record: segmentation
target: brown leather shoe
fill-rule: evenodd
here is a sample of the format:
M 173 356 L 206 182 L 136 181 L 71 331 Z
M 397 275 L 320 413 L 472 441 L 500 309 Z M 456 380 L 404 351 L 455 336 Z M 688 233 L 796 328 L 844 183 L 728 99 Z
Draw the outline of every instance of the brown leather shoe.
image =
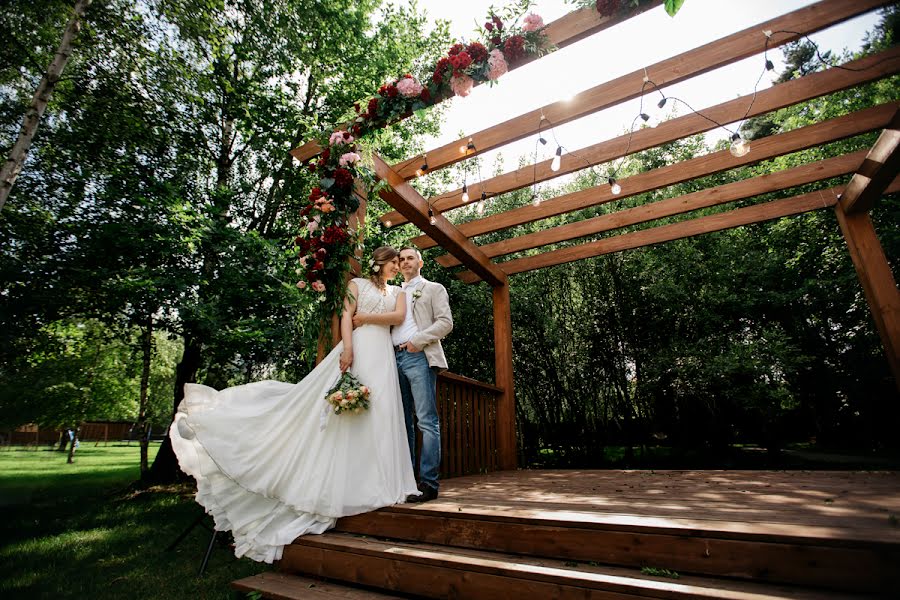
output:
M 417 486 L 421 494 L 419 495 L 409 495 L 406 499 L 406 503 L 421 503 L 430 501 L 436 499 L 438 496 L 438 490 L 427 485 L 421 483 Z

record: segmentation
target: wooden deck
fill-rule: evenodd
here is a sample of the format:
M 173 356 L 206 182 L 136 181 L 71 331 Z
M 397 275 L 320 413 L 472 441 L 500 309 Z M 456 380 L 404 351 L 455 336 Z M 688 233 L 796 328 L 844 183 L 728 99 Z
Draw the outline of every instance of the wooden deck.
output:
M 900 472 L 794 471 L 630 471 L 522 470 L 456 478 L 443 482 L 439 500 L 420 505 L 405 505 L 399 510 L 451 511 L 500 515 L 518 518 L 580 521 L 586 524 L 673 528 L 734 534 L 815 536 L 824 538 L 900 542 Z
M 339 520 L 334 532 L 302 537 L 286 548 L 279 569 L 279 590 L 290 590 L 293 575 L 339 581 L 360 593 L 373 590 L 413 598 L 717 598 L 756 600 L 900 597 L 900 472 L 759 471 L 507 471 L 445 480 L 438 500 L 418 505 L 400 505 Z M 235 582 L 240 589 L 262 589 L 263 580 Z M 304 592 L 295 596 L 279 593 L 270 597 L 313 597 Z M 662 570 L 677 573 L 677 579 L 657 575 Z

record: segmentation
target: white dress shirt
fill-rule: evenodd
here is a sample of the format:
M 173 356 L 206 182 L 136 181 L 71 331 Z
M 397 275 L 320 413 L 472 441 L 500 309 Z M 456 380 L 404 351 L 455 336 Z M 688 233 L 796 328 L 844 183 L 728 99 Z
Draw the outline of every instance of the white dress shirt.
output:
M 394 345 L 400 345 L 410 341 L 414 335 L 418 333 L 418 328 L 415 322 L 413 311 L 413 293 L 424 284 L 424 280 L 421 275 L 414 277 L 411 281 L 402 283 L 402 288 L 406 293 L 406 314 L 403 323 L 392 328 L 392 340 Z

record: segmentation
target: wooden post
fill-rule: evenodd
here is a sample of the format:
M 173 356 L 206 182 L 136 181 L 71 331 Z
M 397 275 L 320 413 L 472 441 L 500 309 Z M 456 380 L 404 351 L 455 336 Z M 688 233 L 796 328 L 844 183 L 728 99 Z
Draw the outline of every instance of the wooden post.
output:
M 503 390 L 497 397 L 497 442 L 499 469 L 504 470 L 516 469 L 517 465 L 516 420 L 514 382 L 510 291 L 508 283 L 493 287 L 494 340 L 495 344 L 495 385 Z
M 868 213 L 847 213 L 841 203 L 836 203 L 835 209 L 838 220 L 884 347 L 886 356 L 898 390 L 900 390 L 900 294 L 882 247 L 878 239 Z

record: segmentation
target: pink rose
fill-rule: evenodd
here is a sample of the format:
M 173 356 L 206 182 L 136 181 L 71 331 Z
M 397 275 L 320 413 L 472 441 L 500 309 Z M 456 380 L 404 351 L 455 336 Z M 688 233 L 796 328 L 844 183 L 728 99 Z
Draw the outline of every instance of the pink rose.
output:
M 451 77 L 450 82 L 451 88 L 456 95 L 462 97 L 468 96 L 474 85 L 474 80 L 467 75 L 461 74 L 463 75 L 455 75 Z
M 307 285 L 307 283 L 306 282 L 301 280 L 302 281 L 297 281 L 299 282 L 295 285 L 300 289 L 305 289 Z
M 305 268 L 307 266 L 308 256 L 304 256 L 299 259 L 299 261 L 300 265 Z
M 502 52 L 498 49 L 495 49 L 490 52 L 488 60 L 489 71 L 488 74 L 488 79 L 495 80 L 508 72 L 508 65 Z
M 396 86 L 398 90 L 404 97 L 411 98 L 419 96 L 423 90 L 423 86 L 411 77 L 405 77 L 398 82 Z
M 312 285 L 313 290 L 317 292 L 324 292 L 326 288 L 324 284 L 320 281 L 316 280 L 318 281 L 313 282 Z
M 329 140 L 329 145 L 343 144 L 345 143 L 347 144 L 352 143 L 354 138 L 345 131 L 342 130 L 332 133 Z
M 347 166 L 348 164 L 352 164 L 360 160 L 360 155 L 354 152 L 349 152 L 342 155 L 339 160 L 339 164 L 342 166 Z
M 545 26 L 542 17 L 533 13 L 529 13 L 524 19 L 524 23 L 522 28 L 524 32 L 528 32 L 535 31 Z

